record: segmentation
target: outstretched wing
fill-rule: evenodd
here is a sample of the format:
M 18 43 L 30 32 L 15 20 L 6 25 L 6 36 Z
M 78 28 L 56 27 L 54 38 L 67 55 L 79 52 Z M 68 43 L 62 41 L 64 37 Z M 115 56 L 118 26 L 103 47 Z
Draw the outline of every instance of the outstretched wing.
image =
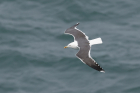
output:
M 74 37 L 74 41 L 75 40 L 78 42 L 82 41 L 83 43 L 84 41 L 87 42 L 88 41 L 88 37 L 84 34 L 86 33 L 84 33 L 75 27 L 77 27 L 78 24 L 79 26 L 79 23 L 77 23 L 77 24 L 69 28 L 63 33 L 68 34 L 69 34 L 73 36 Z
M 94 59 L 92 59 L 92 57 L 90 55 L 90 46 L 82 46 L 84 47 L 80 47 L 80 49 L 78 53 L 76 55 L 82 62 L 86 64 L 92 68 L 97 70 L 101 72 L 106 72 L 102 69 L 104 68 L 102 68 L 96 63 Z

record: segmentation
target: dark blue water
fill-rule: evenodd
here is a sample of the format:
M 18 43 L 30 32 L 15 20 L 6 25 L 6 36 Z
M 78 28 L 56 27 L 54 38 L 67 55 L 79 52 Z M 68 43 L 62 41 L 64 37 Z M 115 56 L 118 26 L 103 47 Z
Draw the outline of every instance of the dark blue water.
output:
M 140 35 L 140 0 L 119 0 L 115 1 L 109 0 L 87 0 L 42 0 L 0 0 L 0 93 L 139 93 L 140 91 Z M 76 27 L 84 32 L 88 35 L 90 39 L 101 37 L 103 41 L 103 44 L 97 45 L 92 46 L 91 52 L 91 56 L 105 69 L 106 73 L 101 73 L 83 64 L 75 55 L 79 51 L 72 49 L 64 49 L 63 47 L 67 45 L 68 43 L 73 42 L 73 37 L 68 35 L 64 35 L 64 31 L 71 26 L 78 22 L 80 22 L 80 26 Z

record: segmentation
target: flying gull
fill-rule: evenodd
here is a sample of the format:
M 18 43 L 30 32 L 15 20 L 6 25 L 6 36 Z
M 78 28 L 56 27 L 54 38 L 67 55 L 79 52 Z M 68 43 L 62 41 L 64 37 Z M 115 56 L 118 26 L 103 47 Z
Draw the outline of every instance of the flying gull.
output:
M 75 55 L 85 64 L 86 64 L 92 68 L 97 70 L 101 72 L 105 72 L 96 62 L 90 55 L 90 50 L 92 45 L 97 44 L 101 44 L 102 42 L 101 38 L 97 38 L 92 40 L 88 40 L 88 36 L 84 35 L 86 34 L 84 33 L 78 29 L 76 28 L 79 24 L 78 22 L 77 24 L 69 28 L 63 33 L 68 34 L 69 34 L 73 36 L 74 38 L 74 42 L 71 43 L 64 47 L 65 48 L 69 48 L 67 47 L 72 48 L 78 49 L 76 48 L 80 49 L 79 50 L 77 54 Z

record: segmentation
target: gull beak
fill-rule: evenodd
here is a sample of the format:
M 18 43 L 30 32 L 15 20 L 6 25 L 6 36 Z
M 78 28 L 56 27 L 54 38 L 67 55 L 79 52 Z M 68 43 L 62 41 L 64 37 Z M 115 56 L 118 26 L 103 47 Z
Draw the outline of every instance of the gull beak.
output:
M 67 46 L 63 47 L 65 48 L 69 47 Z

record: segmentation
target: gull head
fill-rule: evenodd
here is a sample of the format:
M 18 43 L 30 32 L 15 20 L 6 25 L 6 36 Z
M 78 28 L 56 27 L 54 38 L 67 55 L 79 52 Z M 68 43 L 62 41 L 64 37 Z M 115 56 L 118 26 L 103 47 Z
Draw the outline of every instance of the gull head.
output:
M 74 42 L 73 42 L 64 47 L 65 48 L 72 48 L 77 49 L 78 47 L 78 45 L 76 41 Z

